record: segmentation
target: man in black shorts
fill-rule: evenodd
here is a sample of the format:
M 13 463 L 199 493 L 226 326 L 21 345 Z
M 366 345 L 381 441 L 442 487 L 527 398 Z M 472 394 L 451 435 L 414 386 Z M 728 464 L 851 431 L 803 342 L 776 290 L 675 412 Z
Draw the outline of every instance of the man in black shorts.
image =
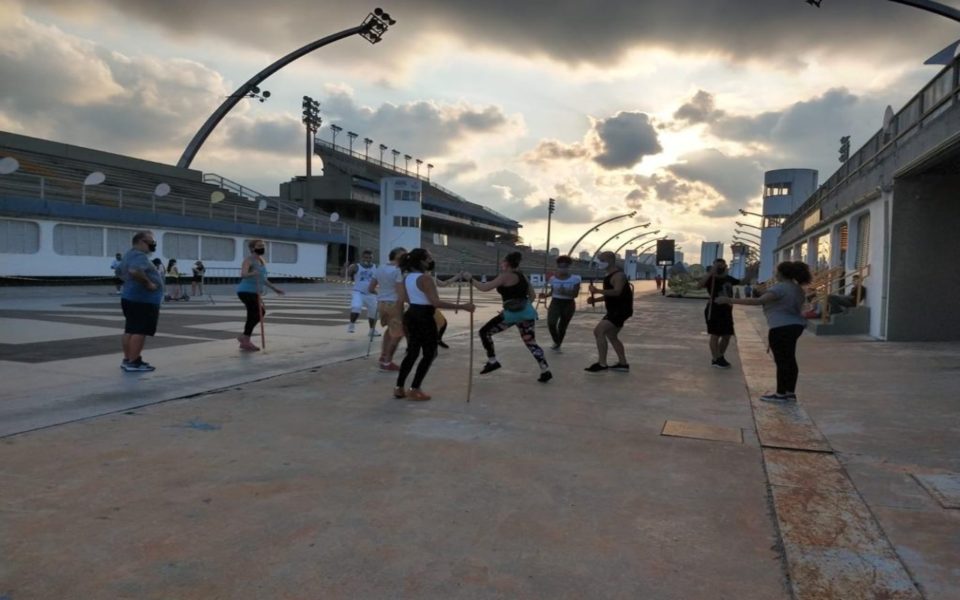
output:
M 594 330 L 598 351 L 598 361 L 584 370 L 594 373 L 610 370 L 629 373 L 629 365 L 626 358 L 624 347 L 618 336 L 625 322 L 633 313 L 633 290 L 624 272 L 616 263 L 617 257 L 615 253 L 607 251 L 600 254 L 598 258 L 600 262 L 606 264 L 602 290 L 590 284 L 589 289 L 591 296 L 587 303 L 594 304 L 602 299 L 605 305 L 606 313 Z M 608 340 L 613 347 L 618 357 L 618 363 L 612 366 L 607 365 Z
M 698 287 L 707 289 L 709 294 L 709 301 L 704 312 L 708 333 L 710 337 L 709 345 L 712 356 L 712 367 L 717 368 L 730 369 L 731 365 L 725 358 L 725 352 L 728 347 L 731 336 L 735 335 L 731 305 L 716 304 L 715 299 L 719 297 L 733 297 L 733 286 L 741 284 L 739 280 L 729 275 L 727 269 L 727 265 L 724 259 L 716 259 L 705 275 L 698 283 Z
M 142 231 L 135 234 L 132 240 L 132 248 L 124 255 L 121 266 L 121 275 L 124 281 L 121 293 L 121 304 L 125 320 L 125 326 L 122 342 L 124 357 L 120 367 L 126 372 L 145 372 L 154 371 L 155 367 L 144 361 L 141 355 L 146 337 L 155 335 L 158 322 L 160 306 L 163 300 L 163 279 L 148 255 L 156 250 L 157 245 L 153 233 L 149 231 Z

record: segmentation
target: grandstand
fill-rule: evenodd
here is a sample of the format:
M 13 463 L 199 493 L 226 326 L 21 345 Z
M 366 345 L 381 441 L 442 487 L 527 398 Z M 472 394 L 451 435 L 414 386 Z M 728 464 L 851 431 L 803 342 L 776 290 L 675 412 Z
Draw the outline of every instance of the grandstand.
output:
M 294 276 L 325 277 L 328 245 L 346 243 L 347 227 L 324 216 L 310 213 L 277 198 L 269 198 L 219 176 L 105 152 L 0 131 L 0 157 L 16 158 L 20 169 L 0 177 L 0 254 L 3 258 L 2 277 L 104 277 L 110 256 L 129 247 L 129 234 L 136 229 L 152 228 L 160 239 L 159 255 L 182 262 L 203 259 L 209 268 L 233 268 L 245 254 L 243 240 L 259 237 L 269 240 L 268 251 L 278 271 Z M 92 172 L 104 173 L 105 180 L 97 185 L 83 185 Z M 170 191 L 157 193 L 161 183 Z

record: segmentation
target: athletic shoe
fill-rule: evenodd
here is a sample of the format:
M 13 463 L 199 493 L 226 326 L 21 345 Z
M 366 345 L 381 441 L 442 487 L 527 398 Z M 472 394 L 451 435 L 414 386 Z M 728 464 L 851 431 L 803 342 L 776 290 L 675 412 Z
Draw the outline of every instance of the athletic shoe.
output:
M 380 337 L 382 334 L 378 331 L 374 329 L 372 329 L 369 334 L 371 338 L 374 337 Z
M 355 331 L 355 324 L 353 323 L 349 323 L 347 329 L 348 333 L 354 333 Z
M 630 369 L 629 364 L 623 363 L 618 363 L 610 367 L 611 370 L 619 372 L 629 372 Z
M 501 364 L 498 362 L 492 362 L 494 363 L 487 362 L 484 366 L 480 373 L 481 374 L 486 374 L 501 368 Z
M 553 377 L 552 373 L 549 370 L 547 371 L 542 372 L 538 379 L 538 382 L 545 383 L 552 379 Z
M 438 346 L 441 348 L 445 349 L 449 349 L 451 347 L 441 340 L 438 340 Z
M 128 359 L 124 358 L 122 360 L 120 368 L 123 369 L 124 369 L 126 365 L 128 365 L 130 361 Z
M 394 398 L 401 399 L 406 397 L 406 393 L 403 387 L 395 387 L 393 394 Z
M 730 363 L 722 356 L 713 362 L 714 367 L 724 369 L 728 369 L 732 367 L 731 363 Z
M 767 392 L 759 398 L 761 401 L 773 403 L 782 403 L 788 401 L 788 396 L 785 394 Z
M 562 353 L 562 350 L 560 345 L 559 344 L 555 344 L 551 346 L 551 350 L 557 353 Z
M 401 367 L 392 362 L 386 363 L 381 361 L 380 366 L 381 371 L 399 371 Z
M 148 363 L 147 363 L 140 360 L 136 361 L 128 362 L 126 364 L 122 365 L 122 369 L 126 372 L 149 372 L 157 370 L 153 366 Z
M 787 401 L 797 402 L 797 397 L 796 393 L 792 392 L 788 392 L 783 395 L 785 396 Z
M 412 388 L 407 392 L 406 397 L 408 400 L 415 401 L 427 401 L 431 399 L 431 396 L 425 393 L 421 390 Z
M 248 351 L 258 351 L 261 349 L 252 343 L 249 337 L 241 335 L 237 337 L 239 344 L 241 350 Z
M 600 363 L 595 363 L 584 369 L 586 372 L 596 373 L 608 370 L 608 366 L 598 364 Z

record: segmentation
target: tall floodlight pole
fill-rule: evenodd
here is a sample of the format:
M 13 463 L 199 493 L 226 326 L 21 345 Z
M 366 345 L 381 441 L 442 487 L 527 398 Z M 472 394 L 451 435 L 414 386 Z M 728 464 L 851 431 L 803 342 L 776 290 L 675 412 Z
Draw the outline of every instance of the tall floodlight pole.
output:
M 556 209 L 556 200 L 551 198 L 548 201 L 548 223 L 546 241 L 546 247 L 544 265 L 544 272 L 543 293 L 546 294 L 547 278 L 547 274 L 549 266 L 550 248 L 552 215 Z M 537 304 L 539 305 L 539 299 Z
M 430 176 L 431 172 L 435 165 L 427 163 L 427 181 L 430 182 Z
M 352 157 L 353 153 L 353 144 L 354 140 L 358 137 L 358 133 L 348 131 L 347 136 L 348 134 L 349 142 L 349 153 Z
M 424 163 L 422 162 L 424 161 L 419 158 L 415 160 L 416 166 L 416 175 L 419 180 L 420 177 L 420 166 Z
M 371 144 L 375 141 L 369 138 L 364 138 L 365 148 L 365 160 L 369 160 L 369 148 Z
M 332 132 L 332 142 L 334 150 L 336 150 L 336 138 L 338 133 L 342 131 L 342 127 L 335 124 L 330 124 L 330 128 Z
M 178 168 L 188 168 L 203 144 L 218 124 L 240 100 L 249 96 L 267 78 L 288 64 L 326 45 L 358 34 L 372 44 L 378 43 L 388 28 L 396 23 L 388 14 L 378 7 L 365 18 L 359 26 L 347 29 L 313 42 L 283 57 L 255 75 L 232 94 L 214 111 L 190 141 L 177 163 Z
M 632 212 L 616 216 L 591 226 L 571 247 L 567 254 L 572 257 L 577 246 L 591 233 L 599 230 L 599 228 L 606 224 L 625 218 L 631 218 L 636 215 L 636 211 L 632 211 Z
M 392 150 L 391 150 L 393 157 L 393 169 L 396 170 L 396 162 L 397 158 L 400 154 L 399 150 L 394 149 Z
M 312 166 L 313 146 L 314 138 L 322 123 L 322 119 L 319 115 L 320 103 L 309 96 L 303 96 L 302 103 L 302 121 L 306 128 L 306 177 L 305 181 L 303 202 L 305 207 L 311 207 L 312 199 L 310 193 L 310 180 L 312 176 Z
M 383 157 L 384 153 L 388 148 L 389 147 L 383 144 L 379 144 L 380 158 L 380 165 L 383 166 Z

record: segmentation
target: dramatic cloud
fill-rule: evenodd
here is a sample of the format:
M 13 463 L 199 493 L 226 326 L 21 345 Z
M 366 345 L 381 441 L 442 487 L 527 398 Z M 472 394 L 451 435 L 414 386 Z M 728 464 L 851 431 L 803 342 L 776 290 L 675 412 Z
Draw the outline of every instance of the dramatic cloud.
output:
M 728 156 L 718 150 L 712 148 L 683 155 L 680 163 L 669 166 L 667 170 L 678 178 L 688 181 L 705 184 L 716 190 L 724 199 L 712 207 L 703 211 L 706 216 L 717 217 L 735 215 L 738 209 L 760 194 L 764 168 L 752 157 L 742 157 Z
M 602 151 L 594 157 L 594 161 L 606 169 L 629 168 L 642 161 L 644 156 L 656 154 L 662 151 L 656 131 L 646 114 L 631 112 L 620 112 L 615 116 L 596 123 L 595 128 Z
M 323 111 L 328 122 L 339 124 L 346 129 L 377 138 L 377 143 L 383 143 L 409 154 L 423 158 L 441 155 L 469 137 L 504 133 L 508 129 L 522 129 L 522 120 L 518 117 L 510 118 L 497 106 L 474 106 L 463 103 L 457 104 L 442 104 L 430 101 L 419 101 L 398 105 L 386 103 L 376 108 L 360 105 L 350 91 L 341 86 L 330 89 L 322 103 Z
M 267 153 L 274 153 L 286 156 L 295 156 L 298 151 L 302 152 L 303 138 L 304 133 L 302 124 L 291 115 L 272 115 L 254 119 L 246 117 L 232 119 L 227 130 L 227 141 L 232 146 Z
M 542 140 L 535 149 L 523 155 L 523 160 L 532 164 L 540 164 L 551 161 L 574 160 L 590 156 L 590 151 L 582 143 L 576 143 L 567 145 L 555 140 Z
M 449 180 L 456 179 L 468 173 L 475 172 L 478 168 L 476 161 L 470 160 L 456 161 L 437 165 L 440 173 L 443 177 Z
M 684 104 L 674 113 L 673 118 L 679 121 L 689 124 L 710 123 L 723 116 L 724 112 L 716 109 L 714 97 L 706 91 L 699 90 L 691 100 Z
M 930 41 L 943 42 L 936 49 L 955 39 L 955 30 L 948 21 L 905 7 L 868 0 L 833 1 L 818 11 L 798 0 L 756 2 L 721 0 L 677 0 L 659 3 L 618 1 L 539 3 L 493 0 L 474 2 L 463 0 L 399 0 L 388 8 L 398 23 L 387 32 L 384 46 L 390 41 L 389 60 L 397 53 L 414 54 L 420 50 L 422 36 L 441 34 L 463 39 L 467 44 L 525 56 L 542 55 L 574 65 L 585 63 L 605 65 L 621 60 L 629 50 L 639 47 L 668 48 L 679 52 L 720 54 L 734 58 L 792 62 L 815 42 L 819 49 L 830 54 L 853 50 L 882 59 L 931 53 Z M 104 15 L 104 9 L 159 26 L 182 38 L 217 36 L 229 42 L 280 53 L 319 37 L 317 26 L 326 34 L 357 25 L 366 13 L 354 4 L 327 0 L 288 0 L 281 5 L 247 0 L 172 1 L 158 4 L 155 0 L 93 0 L 80 4 L 66 0 L 32 0 L 32 4 L 59 9 L 89 19 Z M 368 61 L 368 55 L 342 43 L 322 52 L 339 60 Z

